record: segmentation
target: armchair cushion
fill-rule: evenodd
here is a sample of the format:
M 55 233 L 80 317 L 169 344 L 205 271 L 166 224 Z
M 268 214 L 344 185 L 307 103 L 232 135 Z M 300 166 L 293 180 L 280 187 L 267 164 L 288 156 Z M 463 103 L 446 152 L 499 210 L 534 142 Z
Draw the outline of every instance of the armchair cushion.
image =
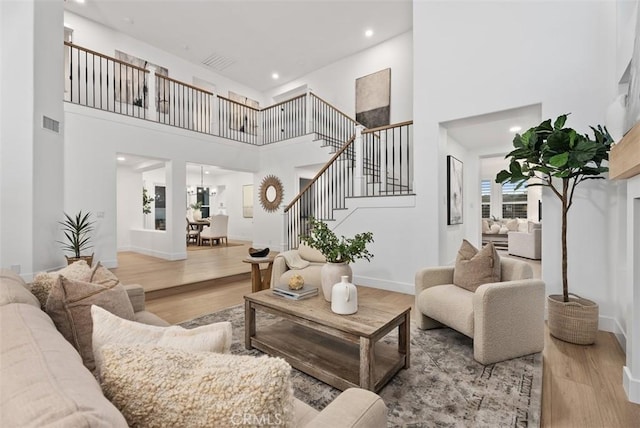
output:
M 453 283 L 457 286 L 473 292 L 482 284 L 500 281 L 501 275 L 501 271 L 500 258 L 492 242 L 489 243 L 479 251 L 470 243 L 464 239 L 458 253 L 454 270 Z
M 318 250 L 310 247 L 304 244 L 300 244 L 298 248 L 298 252 L 301 258 L 310 262 L 322 263 L 326 263 L 326 259 L 324 255 Z
M 469 291 L 452 284 L 446 284 L 438 286 L 429 287 L 417 296 L 416 303 L 418 311 L 429 314 L 429 317 L 458 331 L 473 338 L 474 326 L 473 300 L 469 297 Z

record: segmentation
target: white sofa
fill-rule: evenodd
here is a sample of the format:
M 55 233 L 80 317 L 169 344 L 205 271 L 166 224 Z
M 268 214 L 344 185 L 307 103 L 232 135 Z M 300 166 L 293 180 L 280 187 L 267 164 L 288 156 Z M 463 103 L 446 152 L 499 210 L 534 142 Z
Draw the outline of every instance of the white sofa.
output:
M 100 386 L 90 371 L 83 365 L 81 356 L 56 328 L 52 320 L 40 307 L 40 302 L 29 290 L 29 285 L 11 270 L 0 269 L 0 427 L 98 427 L 111 428 L 128 426 L 119 410 L 103 394 Z M 294 398 L 294 426 L 311 428 L 334 427 L 382 428 L 387 426 L 387 410 L 383 401 L 378 395 L 366 390 L 354 388 L 345 391 L 320 412 Z M 153 314 L 144 310 L 144 291 L 139 285 L 125 286 L 134 309 L 136 320 L 147 324 L 168 325 L 165 321 Z
M 527 232 L 508 232 L 508 254 L 535 260 L 541 260 L 541 236 L 542 231 L 541 228 L 535 228 Z

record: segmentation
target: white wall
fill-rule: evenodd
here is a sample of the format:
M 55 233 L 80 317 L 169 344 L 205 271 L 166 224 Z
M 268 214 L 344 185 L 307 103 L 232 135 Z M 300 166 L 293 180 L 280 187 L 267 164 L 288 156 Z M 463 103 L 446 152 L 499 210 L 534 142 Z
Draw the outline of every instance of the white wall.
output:
M 444 260 L 444 264 L 450 264 L 455 262 L 457 252 L 463 239 L 467 239 L 474 245 L 479 246 L 478 237 L 468 234 L 467 231 L 472 229 L 472 224 L 476 223 L 479 216 L 479 204 L 477 203 L 479 182 L 478 163 L 459 142 L 447 135 L 446 129 L 442 128 L 441 135 L 446 139 L 447 143 L 446 155 L 450 155 L 454 157 L 463 163 L 463 223 L 455 225 L 446 225 L 446 207 L 444 225 L 440 230 L 440 236 L 439 240 L 443 244 L 440 249 L 440 260 Z M 446 168 L 446 156 L 445 157 L 445 170 Z
M 74 30 L 73 35 L 74 44 L 114 57 L 115 49 L 148 61 L 153 64 L 167 68 L 169 72 L 169 77 L 190 84 L 197 78 L 214 84 L 219 95 L 228 96 L 229 90 L 259 101 L 263 107 L 264 99 L 262 93 L 218 74 L 204 66 L 199 66 L 181 59 L 156 47 L 150 45 L 75 14 L 64 11 L 64 22 L 66 26 Z
M 258 171 L 258 147 L 227 141 L 217 137 L 186 131 L 176 128 L 66 103 L 65 108 L 66 133 L 65 140 L 65 169 L 64 174 L 65 196 L 64 206 L 105 213 L 96 231 L 95 244 L 95 257 L 109 267 L 117 265 L 117 246 L 116 175 L 117 166 L 116 154 L 123 153 L 169 160 L 166 164 L 167 190 L 167 232 L 148 231 L 132 236 L 132 247 L 151 245 L 159 251 L 155 255 L 169 259 L 186 258 L 186 250 L 184 218 L 185 212 L 186 162 L 216 165 L 226 169 L 250 172 Z
M 601 2 L 568 2 L 414 2 L 414 115 L 417 119 L 414 126 L 414 139 L 423 143 L 416 146 L 415 155 L 424 166 L 416 171 L 416 192 L 425 203 L 418 202 L 422 217 L 433 220 L 417 232 L 417 237 L 427 241 L 446 225 L 446 204 L 433 205 L 426 201 L 443 201 L 446 194 L 446 141 L 442 140 L 439 130 L 440 122 L 526 105 L 541 103 L 543 119 L 571 111 L 569 125 L 585 133 L 590 125 L 604 122 L 606 108 L 616 95 L 615 72 L 615 3 Z M 609 281 L 608 250 L 606 244 L 607 229 L 593 226 L 607 224 L 606 181 L 584 185 L 577 195 L 569 234 L 572 291 L 600 301 L 604 316 L 612 310 L 609 293 L 603 285 Z M 560 291 L 560 245 L 556 238 L 560 233 L 559 207 L 543 194 L 544 217 L 543 240 L 544 267 L 543 275 L 549 294 Z M 449 243 L 439 242 L 426 252 L 426 263 L 441 264 L 439 247 Z M 544 51 L 545 61 L 531 60 Z M 593 267 L 581 270 L 577 267 L 585 264 Z M 533 26 L 536 31 L 522 31 Z
M 63 136 L 41 128 L 43 114 L 64 124 L 61 97 L 63 87 L 61 45 L 62 40 L 63 4 L 58 2 L 23 1 L 23 2 L 0 2 L 1 61 L 0 103 L 2 122 L 0 129 L 0 176 L 2 199 L 0 210 L 0 267 L 19 266 L 22 275 L 28 280 L 34 272 L 64 264 L 63 254 L 56 240 L 61 238 L 57 222 L 63 218 L 62 194 Z
M 117 251 L 125 251 L 131 249 L 131 240 L 130 229 L 143 229 L 143 216 L 141 206 L 141 197 L 140 190 L 142 183 L 142 173 L 133 171 L 131 168 L 117 167 L 117 184 L 116 188 L 117 202 Z
M 355 120 L 355 83 L 356 79 L 386 68 L 391 68 L 391 99 L 390 117 L 391 124 L 413 119 L 413 51 L 412 32 L 407 32 L 379 44 L 373 47 L 329 65 L 266 93 L 267 98 L 272 98 L 282 93 L 306 84 L 314 93 L 339 109 Z

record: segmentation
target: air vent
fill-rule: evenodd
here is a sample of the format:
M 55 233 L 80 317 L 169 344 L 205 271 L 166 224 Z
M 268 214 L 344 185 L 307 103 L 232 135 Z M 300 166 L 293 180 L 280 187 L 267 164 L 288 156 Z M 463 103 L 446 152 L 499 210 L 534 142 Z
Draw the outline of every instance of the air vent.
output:
M 56 133 L 60 132 L 60 122 L 46 116 L 43 116 L 43 120 L 42 124 L 43 128 L 48 129 Z
M 234 64 L 235 64 L 236 60 L 214 53 L 202 61 L 203 64 L 217 71 L 221 71 L 225 69 Z

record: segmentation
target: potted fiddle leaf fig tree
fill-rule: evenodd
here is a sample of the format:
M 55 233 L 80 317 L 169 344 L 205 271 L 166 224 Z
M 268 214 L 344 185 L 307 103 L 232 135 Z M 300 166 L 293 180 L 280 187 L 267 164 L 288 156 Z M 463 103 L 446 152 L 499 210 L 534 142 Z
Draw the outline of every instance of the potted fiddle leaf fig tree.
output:
M 561 230 L 562 283 L 563 295 L 548 295 L 548 325 L 551 335 L 565 341 L 578 344 L 591 344 L 595 341 L 598 325 L 598 304 L 569 292 L 567 272 L 568 259 L 567 232 L 569 221 L 568 213 L 573 204 L 576 187 L 585 180 L 604 179 L 602 174 L 608 171 L 608 167 L 602 164 L 607 161 L 613 140 L 606 129 L 600 126 L 591 127 L 593 138 L 565 126 L 567 115 L 561 115 L 552 124 L 550 119 L 544 121 L 538 126 L 531 128 L 521 135 L 517 134 L 513 141 L 514 149 L 505 157 L 510 159 L 509 170 L 503 170 L 498 173 L 495 180 L 498 184 L 508 182 L 516 184 L 518 188 L 528 181 L 528 186 L 545 186 L 560 200 Z
M 310 234 L 300 236 L 300 240 L 308 246 L 316 249 L 322 253 L 328 262 L 321 268 L 321 286 L 325 300 L 331 301 L 332 286 L 339 282 L 342 276 L 348 276 L 350 282 L 352 280 L 352 269 L 348 264 L 358 259 L 366 259 L 368 262 L 373 256 L 366 247 L 367 244 L 373 242 L 373 236 L 372 232 L 365 232 L 357 234 L 352 238 L 347 238 L 344 236 L 338 237 L 328 226 L 325 222 L 311 217 L 309 221 L 310 230 Z
M 89 256 L 82 256 L 82 251 L 92 247 L 90 234 L 94 229 L 94 222 L 90 220 L 91 212 L 83 214 L 81 209 L 74 217 L 65 212 L 65 220 L 60 222 L 66 241 L 58 241 L 62 246 L 63 250 L 72 253 L 73 257 L 65 256 L 69 265 L 79 260 L 85 260 L 90 267 L 92 265 L 93 257 L 93 253 Z

